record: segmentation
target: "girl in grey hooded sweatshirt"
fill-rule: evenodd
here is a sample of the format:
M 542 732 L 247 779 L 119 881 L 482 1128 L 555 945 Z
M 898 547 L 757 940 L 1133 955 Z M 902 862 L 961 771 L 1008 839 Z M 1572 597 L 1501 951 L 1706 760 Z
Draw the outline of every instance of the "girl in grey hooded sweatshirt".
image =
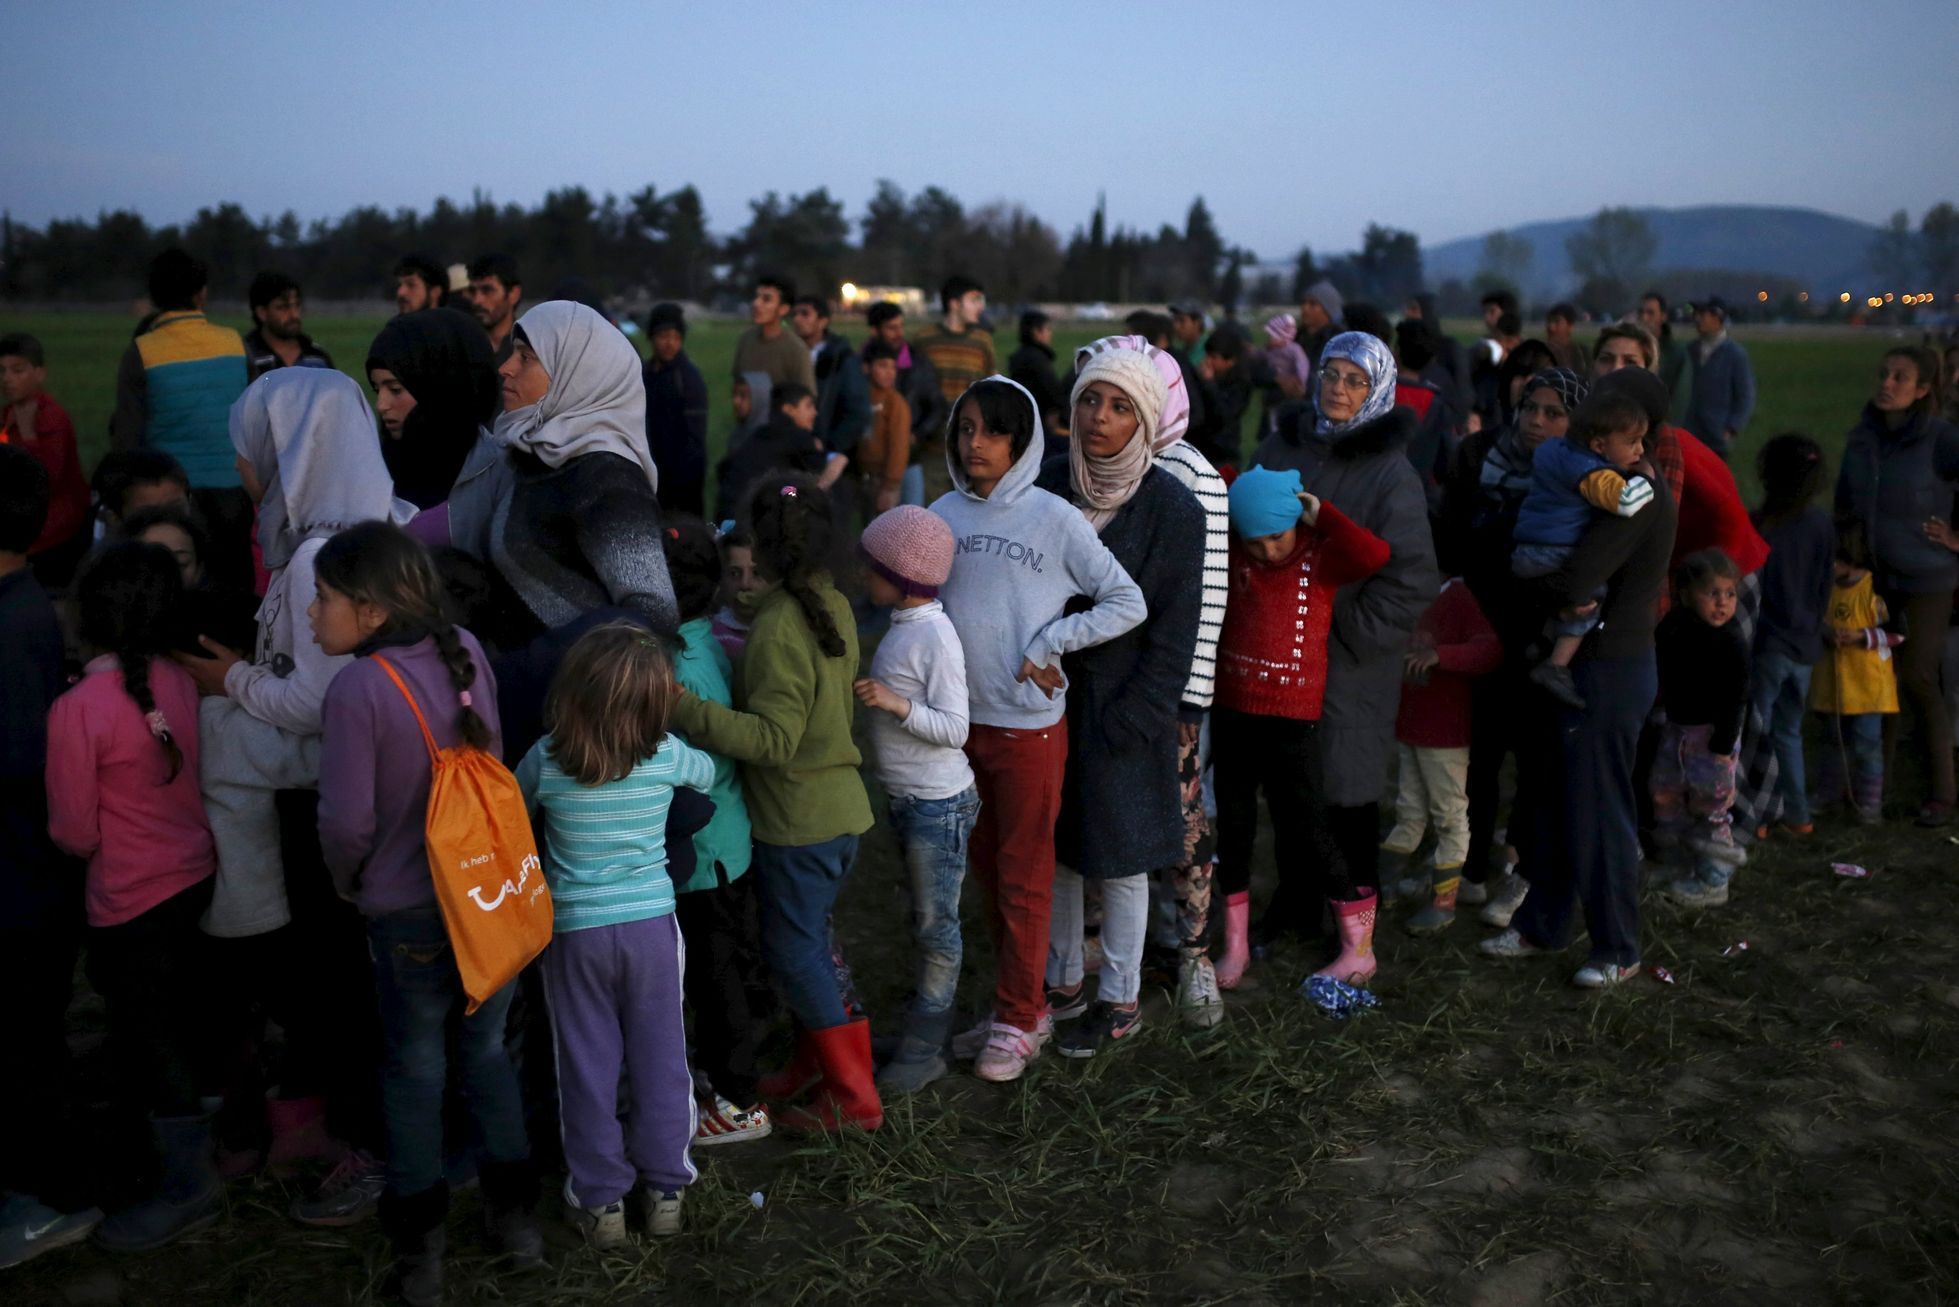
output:
M 1147 615 L 1142 593 L 1076 507 L 1035 485 L 1045 450 L 1036 403 L 1022 386 L 996 375 L 971 386 L 954 406 L 945 444 L 954 489 L 930 506 L 951 527 L 955 542 L 954 567 L 939 596 L 965 650 L 970 700 L 969 755 L 982 807 L 970 844 L 971 867 L 984 892 L 999 959 L 994 1012 L 984 1024 L 953 1042 L 956 1055 L 978 1058 L 975 1071 L 986 1079 L 1016 1079 L 1051 1033 L 1044 979 L 1055 862 L 1054 836 L 1067 751 L 1065 685 L 1058 674 L 1062 655 L 1108 641 L 1138 626 Z

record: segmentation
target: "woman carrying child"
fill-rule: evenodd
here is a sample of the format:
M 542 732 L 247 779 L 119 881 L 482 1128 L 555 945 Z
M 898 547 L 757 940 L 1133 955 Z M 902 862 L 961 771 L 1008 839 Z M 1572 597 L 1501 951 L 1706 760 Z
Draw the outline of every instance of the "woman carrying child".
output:
M 398 1289 L 411 1304 L 440 1302 L 449 1190 L 445 1178 L 445 1094 L 459 1087 L 478 1148 L 487 1227 L 493 1247 L 516 1270 L 542 1265 L 542 1238 L 529 1212 L 536 1187 L 516 1069 L 504 1045 L 506 1020 L 515 985 L 508 985 L 467 1015 L 461 976 L 436 899 L 425 836 L 432 779 L 423 724 L 441 749 L 465 744 L 497 756 L 500 750 L 495 685 L 476 637 L 447 621 L 440 581 L 424 548 L 389 523 L 368 522 L 334 535 L 314 555 L 317 586 L 308 614 L 320 650 L 345 662 L 326 693 L 319 783 L 321 844 L 334 886 L 364 917 L 385 1049 L 381 1091 L 388 1152 L 380 1216 L 397 1257 Z

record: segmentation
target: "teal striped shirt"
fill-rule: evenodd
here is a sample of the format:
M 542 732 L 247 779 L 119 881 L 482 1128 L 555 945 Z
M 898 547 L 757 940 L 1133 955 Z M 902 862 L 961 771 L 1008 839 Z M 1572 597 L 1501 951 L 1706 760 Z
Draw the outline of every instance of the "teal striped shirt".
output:
M 529 751 L 515 771 L 542 846 L 544 869 L 554 902 L 554 931 L 560 933 L 630 922 L 673 913 L 676 894 L 666 870 L 665 827 L 675 785 L 706 791 L 715 779 L 714 758 L 668 734 L 655 752 L 620 780 L 596 786 L 582 785 L 565 774 L 550 755 L 548 734 Z

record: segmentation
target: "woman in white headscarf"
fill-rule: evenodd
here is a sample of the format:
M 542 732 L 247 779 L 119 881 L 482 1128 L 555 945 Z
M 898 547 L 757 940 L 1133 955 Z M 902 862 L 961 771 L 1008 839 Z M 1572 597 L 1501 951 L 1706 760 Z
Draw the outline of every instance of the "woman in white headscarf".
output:
M 1347 331 L 1326 343 L 1313 380 L 1311 429 L 1281 430 L 1262 442 L 1253 461 L 1273 470 L 1300 470 L 1305 488 L 1390 544 L 1390 560 L 1367 580 L 1338 591 L 1328 648 L 1325 704 L 1320 733 L 1328 818 L 1353 886 L 1368 900 L 1364 911 L 1339 918 L 1344 942 L 1370 953 L 1378 883 L 1379 797 L 1385 788 L 1405 655 L 1416 623 L 1438 592 L 1439 580 L 1423 485 L 1404 451 L 1415 421 L 1412 410 L 1395 406 L 1397 367 L 1388 346 L 1371 334 Z M 1322 904 L 1307 901 L 1297 884 L 1283 881 L 1259 933 L 1317 932 Z
M 527 312 L 514 328 L 512 354 L 500 367 L 504 410 L 490 439 L 466 465 L 449 502 L 450 535 L 456 545 L 491 562 L 525 606 L 532 634 L 564 626 L 601 609 L 623 609 L 662 634 L 677 630 L 678 616 L 660 542 L 655 470 L 644 431 L 645 395 L 637 353 L 620 332 L 590 307 L 568 301 L 546 301 Z

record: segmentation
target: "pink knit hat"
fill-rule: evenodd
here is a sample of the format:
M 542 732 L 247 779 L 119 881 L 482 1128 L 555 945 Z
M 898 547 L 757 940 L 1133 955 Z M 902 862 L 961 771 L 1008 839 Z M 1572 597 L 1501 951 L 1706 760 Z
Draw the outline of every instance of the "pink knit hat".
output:
M 948 577 L 953 561 L 955 542 L 949 525 L 938 515 L 920 506 L 900 505 L 878 516 L 863 530 L 860 549 L 873 570 L 911 597 L 935 598 Z
M 1264 325 L 1264 329 L 1269 338 L 1277 344 L 1282 345 L 1294 343 L 1297 337 L 1297 322 L 1293 315 L 1286 313 L 1281 313 L 1268 320 Z

